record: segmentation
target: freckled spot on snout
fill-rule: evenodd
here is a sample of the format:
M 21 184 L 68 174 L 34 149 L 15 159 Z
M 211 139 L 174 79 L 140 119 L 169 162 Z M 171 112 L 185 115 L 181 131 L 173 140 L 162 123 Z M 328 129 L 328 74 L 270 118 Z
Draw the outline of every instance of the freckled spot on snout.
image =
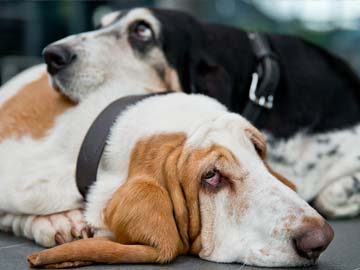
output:
M 249 208 L 249 203 L 245 195 L 241 196 L 241 195 L 245 193 L 244 191 L 244 187 L 238 187 L 242 185 L 237 184 L 238 186 L 228 190 L 229 193 L 229 197 L 232 198 L 228 203 L 226 209 L 227 207 L 227 213 L 229 217 L 235 217 L 236 221 L 240 222 L 241 219 L 246 213 Z M 230 194 L 234 192 L 238 193 L 238 195 L 234 194 Z
M 267 247 L 265 248 L 263 248 L 259 250 L 262 255 L 265 256 L 269 256 L 270 255 L 269 248 Z
M 280 234 L 279 230 L 276 228 L 272 231 L 271 237 L 272 235 L 273 238 L 277 238 Z
M 287 232 L 291 231 L 292 228 L 297 219 L 297 216 L 293 214 L 291 214 L 289 215 L 283 219 L 284 223 L 284 227 L 283 225 L 285 231 Z
M 306 216 L 302 218 L 301 223 L 305 225 L 306 223 L 306 225 L 310 225 L 314 227 L 317 226 L 321 227 L 322 226 L 325 224 L 325 220 L 317 218 Z

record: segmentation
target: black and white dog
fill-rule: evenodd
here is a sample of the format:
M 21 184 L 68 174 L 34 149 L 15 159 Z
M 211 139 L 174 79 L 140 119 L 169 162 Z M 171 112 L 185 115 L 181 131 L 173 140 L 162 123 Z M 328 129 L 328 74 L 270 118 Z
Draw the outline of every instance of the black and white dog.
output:
M 201 23 L 189 15 L 175 11 L 137 8 L 132 10 L 113 12 L 104 17 L 98 30 L 71 36 L 50 45 L 43 51 L 54 88 L 78 102 L 89 93 L 103 86 L 111 84 L 120 86 L 124 80 L 133 80 L 152 92 L 168 89 L 206 94 L 219 100 L 231 110 L 247 116 L 266 134 L 269 142 L 269 160 L 272 166 L 294 182 L 300 195 L 308 201 L 313 201 L 319 211 L 330 217 L 346 217 L 358 215 L 360 210 L 360 81 L 346 62 L 316 46 L 299 38 L 275 34 L 250 34 L 241 29 L 225 26 Z

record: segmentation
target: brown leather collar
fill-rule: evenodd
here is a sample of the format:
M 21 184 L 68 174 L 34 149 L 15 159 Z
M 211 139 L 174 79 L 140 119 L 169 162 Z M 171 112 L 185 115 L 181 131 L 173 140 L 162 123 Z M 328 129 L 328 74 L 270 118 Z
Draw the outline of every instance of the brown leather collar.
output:
M 152 96 L 172 93 L 170 92 L 165 92 L 153 94 L 127 96 L 114 101 L 103 110 L 94 121 L 87 132 L 80 149 L 78 156 L 76 170 L 76 183 L 79 191 L 85 200 L 90 186 L 96 181 L 98 168 L 107 140 L 110 130 L 116 120 L 119 116 L 128 106 L 133 105 L 140 101 Z

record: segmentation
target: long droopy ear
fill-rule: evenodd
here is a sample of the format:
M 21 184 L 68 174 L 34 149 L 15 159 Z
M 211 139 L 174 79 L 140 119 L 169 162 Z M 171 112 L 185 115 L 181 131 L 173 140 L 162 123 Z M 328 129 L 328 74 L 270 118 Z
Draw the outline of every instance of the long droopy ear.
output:
M 124 184 L 113 196 L 105 212 L 105 219 L 108 226 L 115 235 L 117 242 L 125 244 L 134 244 L 139 243 L 151 247 L 155 251 L 156 257 L 150 256 L 147 262 L 158 262 L 162 263 L 170 261 L 182 252 L 183 247 L 175 219 L 173 213 L 173 206 L 169 194 L 164 188 L 154 181 L 137 178 Z
M 152 180 L 144 180 L 147 178 L 140 178 L 138 179 L 132 179 L 119 188 L 113 195 L 105 211 L 105 221 L 111 230 L 115 235 L 115 242 L 104 238 L 95 238 L 79 240 L 36 253 L 28 257 L 29 264 L 33 267 L 60 268 L 73 267 L 95 263 L 164 263 L 169 261 L 178 255 L 183 253 L 184 248 L 174 219 L 172 203 L 168 194 L 165 189 Z
M 259 130 L 258 130 L 253 126 L 249 123 L 247 123 L 247 128 L 246 126 L 245 131 L 247 135 L 253 143 L 259 155 L 260 156 L 269 172 L 276 178 L 284 184 L 293 190 L 296 191 L 296 186 L 289 180 L 285 177 L 279 173 L 273 170 L 271 166 L 268 163 L 266 159 L 267 154 L 265 153 L 267 152 L 266 145 L 266 141 L 262 135 Z

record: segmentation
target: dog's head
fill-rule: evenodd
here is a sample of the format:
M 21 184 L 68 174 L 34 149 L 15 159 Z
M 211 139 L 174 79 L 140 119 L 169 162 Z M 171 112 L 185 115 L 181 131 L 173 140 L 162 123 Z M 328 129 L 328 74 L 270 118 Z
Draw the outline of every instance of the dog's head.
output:
M 273 171 L 266 163 L 266 145 L 261 133 L 239 115 L 227 114 L 216 119 L 209 125 L 204 125 L 189 137 L 180 134 L 155 136 L 141 141 L 137 144 L 132 153 L 128 180 L 114 195 L 106 210 L 106 221 L 120 243 L 140 243 L 156 246 L 160 249 L 159 261 L 166 261 L 179 254 L 190 252 L 208 260 L 219 262 L 241 262 L 252 265 L 263 266 L 296 266 L 314 263 L 333 238 L 332 230 L 322 217 L 293 191 L 294 187 L 291 182 Z
M 107 262 L 168 262 L 178 255 L 190 253 L 199 255 L 203 259 L 218 262 L 239 262 L 251 265 L 272 267 L 285 266 L 299 266 L 313 264 L 333 238 L 333 231 L 322 217 L 293 191 L 294 186 L 286 179 L 273 171 L 266 163 L 266 145 L 259 131 L 237 114 L 226 113 L 202 125 L 190 134 L 178 133 L 153 135 L 149 137 L 144 137 L 132 148 L 127 181 L 114 192 L 104 212 L 104 220 L 115 236 L 116 241 L 109 246 L 97 245 L 91 250 L 86 245 L 76 249 L 76 243 L 69 243 L 71 249 L 59 248 L 66 254 L 59 259 L 73 260 Z M 53 260 L 51 253 L 45 253 L 43 258 Z M 83 250 L 77 251 L 77 257 L 71 253 L 76 250 Z M 214 110 L 214 106 L 210 106 L 207 111 Z M 203 113 L 201 106 L 198 113 Z
M 157 92 L 165 90 L 183 90 L 187 92 L 193 89 L 213 97 L 228 105 L 231 98 L 232 76 L 244 82 L 243 74 L 247 74 L 243 69 L 248 67 L 247 56 L 242 60 L 232 61 L 237 73 L 230 76 L 223 66 L 218 64 L 217 60 L 224 51 L 212 48 L 213 42 L 218 43 L 222 39 L 225 43 L 230 42 L 224 37 L 233 37 L 232 32 L 217 31 L 208 25 L 202 24 L 190 16 L 182 12 L 153 9 L 138 8 L 130 10 L 114 12 L 104 16 L 101 21 L 100 29 L 67 37 L 50 45 L 44 49 L 43 55 L 47 64 L 53 86 L 75 101 L 79 101 L 88 94 L 110 84 L 120 91 L 130 85 L 138 84 L 147 92 Z M 244 33 L 236 42 L 237 46 L 242 43 L 244 56 L 250 52 L 249 43 Z M 233 49 L 230 44 L 223 44 L 226 48 L 226 54 Z M 217 32 L 216 38 L 212 34 L 213 30 Z M 223 33 L 223 37 L 219 37 L 218 33 Z M 238 31 L 237 35 L 243 31 Z M 218 93 L 219 88 L 222 92 Z
M 43 55 L 50 74 L 53 87 L 75 101 L 79 101 L 90 93 L 104 86 L 113 85 L 116 89 L 127 88 L 135 84 L 141 86 L 137 88 L 150 92 L 156 92 L 169 89 L 176 90 L 181 89 L 177 73 L 169 63 L 164 53 L 161 43 L 161 25 L 158 19 L 147 9 L 138 8 L 134 10 L 110 13 L 102 18 L 100 27 L 98 30 L 67 37 L 50 45 L 44 49 Z

